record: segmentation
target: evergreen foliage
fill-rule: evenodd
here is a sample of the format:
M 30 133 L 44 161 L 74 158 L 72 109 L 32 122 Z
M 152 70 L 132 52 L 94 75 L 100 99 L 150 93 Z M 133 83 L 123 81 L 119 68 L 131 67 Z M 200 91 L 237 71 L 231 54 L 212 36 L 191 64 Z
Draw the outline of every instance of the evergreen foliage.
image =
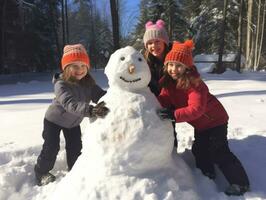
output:
M 69 10 L 69 19 L 70 39 L 70 43 L 82 43 L 87 50 L 91 60 L 91 64 L 94 68 L 106 66 L 105 65 L 107 62 L 108 56 L 111 52 L 112 46 L 112 39 L 111 35 L 112 35 L 109 24 L 107 19 L 103 19 L 100 13 L 96 7 L 91 1 L 87 0 L 75 0 L 74 5 L 75 9 Z
M 163 1 L 157 0 L 141 0 L 140 5 L 140 16 L 137 24 L 132 34 L 129 44 L 134 45 L 139 49 L 143 48 L 142 38 L 145 31 L 145 23 L 150 20 L 154 22 L 159 19 L 163 19 L 165 21 L 170 40 L 185 41 L 183 40 L 193 38 L 196 45 L 195 53 L 218 53 L 220 42 L 221 25 L 223 21 L 223 10 L 224 2 L 217 0 L 167 0 Z M 237 49 L 238 29 L 239 2 L 234 0 L 228 0 L 228 4 L 226 20 L 225 49 L 225 53 L 232 52 L 236 53 Z
M 35 0 L 34 2 L 35 6 L 32 12 L 33 19 L 28 22 L 27 27 L 25 32 L 26 38 L 21 40 L 24 43 L 22 47 L 26 48 L 25 51 L 21 51 L 22 56 L 24 56 L 23 53 L 26 52 L 28 54 L 25 56 L 28 60 L 28 65 L 30 67 L 30 71 L 34 71 L 41 72 L 54 69 L 56 68 L 58 59 L 56 58 L 58 54 L 56 51 L 55 38 L 56 38 L 54 28 L 57 30 L 59 24 L 58 20 L 59 12 L 57 7 L 58 5 L 58 1 L 52 1 L 51 6 L 49 3 L 51 2 L 45 1 Z M 50 8 L 56 13 L 56 19 L 52 18 Z M 52 20 L 56 20 L 53 23 Z M 54 24 L 56 27 L 53 27 Z
M 138 49 L 143 48 L 142 38 L 145 31 L 145 25 L 147 21 L 151 21 L 155 23 L 159 19 L 163 19 L 166 24 L 166 28 L 169 34 L 170 40 L 181 40 L 189 36 L 188 35 L 189 30 L 188 25 L 182 14 L 181 7 L 177 3 L 177 1 L 173 0 L 167 0 L 163 1 L 157 0 L 142 0 L 140 4 L 140 15 L 139 20 L 134 31 L 131 36 L 130 44 L 134 46 Z
M 61 13 L 62 9 L 61 0 L 2 0 L 0 3 L 2 13 L 0 20 L 0 42 L 0 74 L 24 72 L 40 72 L 60 69 L 60 62 L 61 52 L 63 48 L 62 23 L 63 21 Z M 120 31 L 120 46 L 132 45 L 138 50 L 143 49 L 143 37 L 145 30 L 145 25 L 147 21 L 153 21 L 154 23 L 159 19 L 163 19 L 171 41 L 182 41 L 193 38 L 196 46 L 194 53 L 218 53 L 220 44 L 223 19 L 223 11 L 224 1 L 214 0 L 140 0 L 139 9 L 140 13 L 133 31 L 121 30 L 122 28 L 133 27 L 128 20 L 128 24 L 124 24 L 125 0 L 117 1 Z M 69 43 L 82 43 L 86 48 L 91 59 L 91 65 L 96 68 L 105 66 L 114 47 L 112 36 L 111 16 L 111 12 L 104 9 L 99 5 L 110 1 L 86 0 L 64 0 L 68 5 L 68 18 L 69 38 Z M 254 54 L 256 54 L 256 69 L 263 67 L 258 67 L 259 61 L 261 66 L 266 64 L 266 51 L 265 38 L 266 24 L 263 28 L 261 24 L 266 11 L 258 13 L 259 5 L 252 1 L 244 0 L 244 1 L 242 52 L 248 54 L 244 49 L 250 49 L 250 60 L 254 59 Z M 228 0 L 224 43 L 224 53 L 237 53 L 239 50 L 239 30 L 240 0 Z M 253 5 L 250 20 L 251 24 L 247 27 L 249 3 Z M 261 43 L 261 50 L 258 42 L 261 37 L 258 33 L 264 33 L 264 37 Z M 266 0 L 260 0 L 261 7 L 265 8 Z M 258 52 L 261 52 L 261 58 L 258 60 Z M 248 29 L 251 36 L 248 38 Z M 104 6 L 109 9 L 109 4 Z M 260 31 L 260 25 L 264 30 Z M 260 22 L 257 18 L 261 18 Z
M 27 4 L 22 1 L 16 1 L 12 0 L 7 2 L 7 6 L 5 8 L 5 14 L 2 19 L 2 23 L 6 24 L 1 28 L 5 28 L 2 33 L 4 39 L 2 49 L 5 53 L 1 65 L 5 67 L 0 73 L 34 72 L 41 72 L 55 69 L 58 62 L 57 56 L 58 54 L 55 41 L 59 23 L 58 18 L 59 12 L 58 8 L 59 0 L 55 1 L 51 1 L 32 0 L 27 2 Z

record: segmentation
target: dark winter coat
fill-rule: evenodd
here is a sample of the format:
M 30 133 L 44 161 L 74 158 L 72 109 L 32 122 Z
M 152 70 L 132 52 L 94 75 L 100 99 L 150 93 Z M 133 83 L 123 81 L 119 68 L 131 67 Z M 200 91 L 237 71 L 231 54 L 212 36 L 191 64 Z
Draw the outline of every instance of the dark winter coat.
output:
M 174 107 L 174 114 L 176 122 L 187 122 L 193 126 L 198 132 L 221 125 L 227 123 L 229 117 L 226 111 L 222 105 L 215 96 L 209 93 L 209 90 L 206 84 L 202 80 L 198 87 L 192 87 L 187 90 L 177 89 L 174 82 L 169 83 L 168 87 L 162 89 L 158 99 L 162 106 L 167 108 Z
M 152 93 L 156 96 L 158 96 L 160 93 L 161 87 L 160 89 L 159 82 L 159 81 L 163 75 L 163 68 L 164 64 L 163 61 L 160 60 L 154 56 L 150 54 L 149 55 L 147 59 L 147 62 L 150 68 L 151 75 L 151 79 L 149 85 L 148 85 Z
M 160 60 L 156 57 L 149 53 L 147 58 L 147 62 L 149 66 L 151 74 L 151 80 L 148 86 L 153 94 L 157 97 L 160 94 L 161 88 L 159 84 L 159 82 L 163 75 L 164 75 L 163 70 L 164 64 L 164 60 L 162 61 Z M 165 55 L 169 52 L 172 47 L 172 43 L 169 43 L 169 46 L 167 46 L 165 51 L 164 54 Z
M 45 117 L 47 120 L 65 128 L 71 128 L 79 125 L 85 116 L 88 116 L 88 108 L 90 101 L 97 103 L 98 101 L 106 92 L 97 85 L 96 84 L 92 85 L 82 85 L 78 83 L 70 83 L 65 81 L 58 75 L 53 78 L 55 98 L 54 98 L 52 103 L 46 112 Z

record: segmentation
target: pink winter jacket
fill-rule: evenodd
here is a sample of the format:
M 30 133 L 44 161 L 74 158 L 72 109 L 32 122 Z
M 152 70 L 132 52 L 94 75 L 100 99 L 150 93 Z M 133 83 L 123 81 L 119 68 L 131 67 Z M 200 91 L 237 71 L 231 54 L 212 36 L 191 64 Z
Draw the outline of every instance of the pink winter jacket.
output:
M 202 80 L 197 88 L 193 87 L 187 90 L 177 89 L 174 83 L 170 83 L 168 87 L 162 89 L 160 94 L 158 97 L 160 104 L 164 107 L 171 108 L 169 107 L 175 108 L 174 114 L 176 122 L 187 122 L 193 126 L 197 131 L 201 131 L 221 125 L 227 123 L 228 119 L 229 119 L 228 115 L 226 111 L 222 105 L 215 96 L 209 93 L 209 90 L 206 84 Z

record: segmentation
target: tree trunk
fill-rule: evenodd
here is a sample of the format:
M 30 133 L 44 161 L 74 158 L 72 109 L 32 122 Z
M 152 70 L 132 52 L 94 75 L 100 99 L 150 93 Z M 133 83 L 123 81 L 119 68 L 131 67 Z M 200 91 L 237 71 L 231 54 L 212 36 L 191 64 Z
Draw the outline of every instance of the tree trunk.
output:
M 114 50 L 116 50 L 120 48 L 119 39 L 120 41 L 119 28 L 119 18 L 117 5 L 118 5 L 116 0 L 110 0 L 111 13 L 112 17 L 112 22 L 113 38 Z
M 257 8 L 258 6 L 257 19 L 256 27 L 255 31 L 256 29 L 255 42 L 255 46 L 254 51 L 255 49 L 254 56 L 254 69 L 256 72 L 258 65 L 258 52 L 259 48 L 258 50 L 259 39 L 261 23 L 260 23 L 261 7 L 261 0 L 258 1 L 258 5 Z
M 57 29 L 55 21 L 54 9 L 57 9 L 52 6 L 52 1 L 54 0 L 49 0 L 49 10 L 51 18 L 53 30 L 54 38 L 55 36 L 55 41 L 57 52 L 57 64 L 60 70 L 60 63 L 59 61 L 62 54 L 61 53 L 61 49 L 59 44 L 59 40 L 58 36 Z
M 252 32 L 252 14 L 253 4 L 253 0 L 248 0 L 248 3 L 247 8 L 248 6 L 247 15 L 247 31 L 246 48 L 246 67 L 247 69 L 251 69 L 251 55 L 250 57 L 251 50 L 252 34 L 251 36 Z
M 66 42 L 68 45 L 69 41 L 69 33 L 68 18 L 68 5 L 67 0 L 65 0 L 65 20 L 66 34 Z
M 242 47 L 243 25 L 243 14 L 244 0 L 242 0 L 240 1 L 239 20 L 238 37 L 238 50 L 236 64 L 236 71 L 239 72 L 241 71 L 241 63 L 242 51 Z
M 1 2 L 2 9 L 1 7 L 2 12 L 1 19 L 1 29 L 0 34 L 1 38 L 0 47 L 1 48 L 0 55 L 0 75 L 4 70 L 4 66 L 5 62 L 4 60 L 6 51 L 5 38 L 5 31 L 6 25 L 5 21 L 6 23 L 5 17 L 6 19 L 6 0 L 3 0 L 2 4 Z
M 62 46 L 64 47 L 66 43 L 65 36 L 65 22 L 64 7 L 64 0 L 61 0 L 61 14 L 62 22 L 61 20 L 62 26 L 62 40 L 63 38 L 62 42 Z
M 168 25 L 169 29 L 168 27 L 169 40 L 172 41 L 173 39 L 173 32 L 174 26 L 173 22 L 174 22 L 175 13 L 173 7 L 172 1 L 169 1 L 168 7 L 169 6 L 167 9 L 169 9 L 169 20 Z
M 261 56 L 262 46 L 264 38 L 264 29 L 265 25 L 266 9 L 266 0 L 264 3 L 262 22 L 262 23 L 261 27 L 262 25 L 261 31 L 262 29 L 261 34 L 261 35 L 259 47 L 258 61 L 258 65 L 259 65 Z
M 89 40 L 90 45 L 89 46 L 89 51 L 91 58 L 91 65 L 96 68 L 97 68 L 96 63 L 97 63 L 96 61 L 95 50 L 96 45 L 95 40 L 96 36 L 95 29 L 95 24 L 94 20 L 91 20 L 90 23 L 91 34 L 91 38 Z M 94 12 L 94 5 L 95 5 L 92 1 L 92 0 L 87 1 L 90 3 L 90 9 L 89 7 L 90 11 L 89 14 L 91 19 L 95 19 Z
M 223 55 L 225 41 L 224 43 L 225 32 L 226 24 L 227 7 L 228 0 L 225 0 L 224 3 L 223 17 L 223 21 L 221 27 L 220 43 L 219 47 L 219 51 L 217 67 L 215 73 L 223 73 L 225 69 L 224 68 L 222 59 Z

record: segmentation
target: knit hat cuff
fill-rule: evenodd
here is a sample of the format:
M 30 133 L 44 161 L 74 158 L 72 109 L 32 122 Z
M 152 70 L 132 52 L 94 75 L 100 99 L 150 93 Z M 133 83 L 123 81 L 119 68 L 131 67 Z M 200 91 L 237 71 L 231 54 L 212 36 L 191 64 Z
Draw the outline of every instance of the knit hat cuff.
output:
M 150 29 L 146 31 L 144 35 L 144 36 L 143 40 L 146 48 L 147 44 L 150 40 L 157 39 L 163 41 L 168 47 L 169 43 L 169 39 L 167 34 L 165 30 L 160 30 L 160 31 L 156 29 Z
M 194 65 L 192 53 L 192 49 L 194 48 L 194 44 L 192 40 L 188 40 L 183 43 L 181 43 L 174 41 L 172 47 L 171 51 L 166 55 L 164 64 L 166 65 L 169 62 L 180 62 L 184 64 L 188 67 L 190 67 Z
M 82 53 L 77 53 L 73 54 L 69 54 L 64 56 L 63 57 L 61 61 L 62 69 L 64 70 L 65 67 L 70 64 L 77 62 L 81 62 L 85 64 L 88 68 L 90 67 L 89 60 L 88 56 L 86 54 Z
M 184 64 L 189 67 L 194 65 L 193 60 L 191 57 L 190 59 L 191 55 L 187 54 L 186 54 L 183 52 L 171 52 L 169 53 L 168 53 L 165 59 L 164 65 L 165 63 L 165 65 L 169 62 L 180 62 Z

